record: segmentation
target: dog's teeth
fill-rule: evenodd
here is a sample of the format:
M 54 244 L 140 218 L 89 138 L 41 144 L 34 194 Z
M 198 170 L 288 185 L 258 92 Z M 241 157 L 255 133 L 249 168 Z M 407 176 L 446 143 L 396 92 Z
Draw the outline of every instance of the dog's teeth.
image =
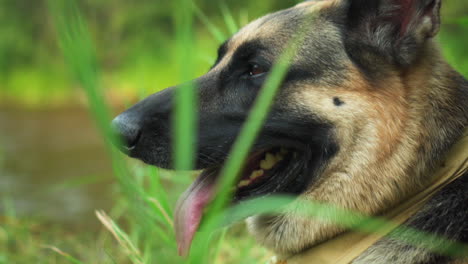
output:
M 251 173 L 253 174 L 250 175 L 250 179 L 254 180 L 255 179 L 262 176 L 264 174 L 264 170 L 257 170 Z
M 276 163 L 283 160 L 284 158 L 284 154 L 281 154 L 284 152 L 282 152 L 274 154 L 270 153 L 268 153 L 266 154 L 265 159 L 260 162 L 260 168 L 264 170 L 268 170 L 274 167 Z
M 275 162 L 276 158 L 272 158 L 274 159 L 266 159 L 261 161 L 260 164 L 260 168 L 264 170 L 268 170 L 272 168 L 275 164 Z
M 245 187 L 249 185 L 250 184 L 250 180 L 243 180 L 239 182 L 238 187 Z

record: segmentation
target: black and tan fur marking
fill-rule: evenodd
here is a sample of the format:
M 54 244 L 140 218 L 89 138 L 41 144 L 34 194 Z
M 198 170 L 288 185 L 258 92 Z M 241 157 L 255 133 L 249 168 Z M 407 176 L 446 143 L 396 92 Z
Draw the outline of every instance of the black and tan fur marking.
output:
M 468 127 L 468 82 L 445 62 L 434 39 L 440 27 L 440 0 L 324 0 L 307 1 L 292 8 L 260 18 L 239 31 L 220 48 L 218 61 L 207 74 L 196 80 L 199 102 L 197 169 L 206 169 L 181 201 L 198 196 L 189 191 L 205 188 L 216 180 L 216 173 L 222 165 L 270 69 L 293 35 L 312 18 L 312 23 L 275 100 L 273 107 L 247 161 L 246 170 L 256 164 L 259 154 L 286 148 L 288 154 L 258 182 L 237 189 L 234 201 L 275 193 L 296 194 L 300 199 L 321 201 L 369 215 L 379 215 L 428 186 L 434 170 L 443 160 L 446 153 Z M 143 100 L 117 118 L 114 123 L 126 140 L 129 154 L 150 164 L 171 168 L 171 145 L 170 120 L 174 87 Z M 288 208 L 282 215 L 255 215 L 248 219 L 249 229 L 261 244 L 284 256 L 297 254 L 344 231 L 341 227 L 329 223 L 296 217 L 295 208 Z M 406 225 L 456 241 L 468 243 L 468 173 L 434 196 Z M 407 245 L 399 241 L 384 238 L 366 251 L 354 263 L 424 264 L 465 262 L 434 254 L 424 249 Z M 185 221 L 183 210 L 178 221 Z M 180 206 L 186 211 L 189 205 Z

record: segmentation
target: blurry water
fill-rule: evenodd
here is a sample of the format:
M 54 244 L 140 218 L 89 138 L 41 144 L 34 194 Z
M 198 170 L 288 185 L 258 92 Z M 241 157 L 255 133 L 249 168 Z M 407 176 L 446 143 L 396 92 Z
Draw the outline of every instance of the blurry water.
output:
M 7 197 L 13 200 L 17 215 L 24 217 L 40 217 L 48 221 L 75 226 L 99 227 L 93 212 L 97 209 L 107 209 L 111 207 L 111 191 L 113 179 L 109 160 L 106 155 L 102 142 L 87 112 L 81 109 L 69 109 L 37 111 L 14 109 L 0 109 L 0 201 Z

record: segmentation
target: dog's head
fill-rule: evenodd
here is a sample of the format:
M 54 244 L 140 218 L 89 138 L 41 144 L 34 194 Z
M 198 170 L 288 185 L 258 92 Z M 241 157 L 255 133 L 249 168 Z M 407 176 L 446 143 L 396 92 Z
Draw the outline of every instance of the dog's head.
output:
M 198 99 L 198 130 L 196 144 L 196 169 L 204 170 L 179 202 L 176 218 L 176 227 L 182 250 L 186 251 L 201 219 L 203 210 L 216 194 L 213 189 L 224 162 L 260 90 L 275 62 L 298 31 L 306 31 L 306 38 L 301 44 L 277 95 L 270 112 L 255 142 L 239 176 L 234 201 L 272 194 L 290 194 L 335 203 L 343 207 L 370 213 L 375 213 L 395 201 L 395 193 L 404 193 L 406 182 L 399 182 L 398 174 L 369 178 L 370 170 L 386 170 L 396 165 L 387 163 L 400 148 L 405 129 L 408 129 L 409 107 L 407 76 L 417 76 L 423 80 L 424 74 L 414 70 L 431 47 L 430 40 L 438 31 L 440 0 L 325 0 L 321 1 L 307 1 L 292 8 L 262 17 L 242 29 L 219 48 L 217 62 L 208 73 L 194 81 Z M 114 124 L 126 142 L 125 148 L 130 156 L 163 168 L 172 168 L 172 123 L 175 86 L 148 97 L 116 118 Z M 297 252 L 335 232 L 320 232 L 319 227 L 327 224 L 298 219 L 288 215 L 252 217 L 250 228 L 264 244 L 282 253 Z

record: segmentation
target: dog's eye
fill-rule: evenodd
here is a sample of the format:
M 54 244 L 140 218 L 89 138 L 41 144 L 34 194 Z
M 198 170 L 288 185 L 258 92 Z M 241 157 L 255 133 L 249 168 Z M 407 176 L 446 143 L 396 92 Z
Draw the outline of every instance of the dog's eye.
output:
M 257 64 L 252 64 L 249 66 L 249 70 L 248 72 L 249 76 L 254 77 L 259 76 L 267 72 L 266 71 L 263 67 L 262 67 Z

